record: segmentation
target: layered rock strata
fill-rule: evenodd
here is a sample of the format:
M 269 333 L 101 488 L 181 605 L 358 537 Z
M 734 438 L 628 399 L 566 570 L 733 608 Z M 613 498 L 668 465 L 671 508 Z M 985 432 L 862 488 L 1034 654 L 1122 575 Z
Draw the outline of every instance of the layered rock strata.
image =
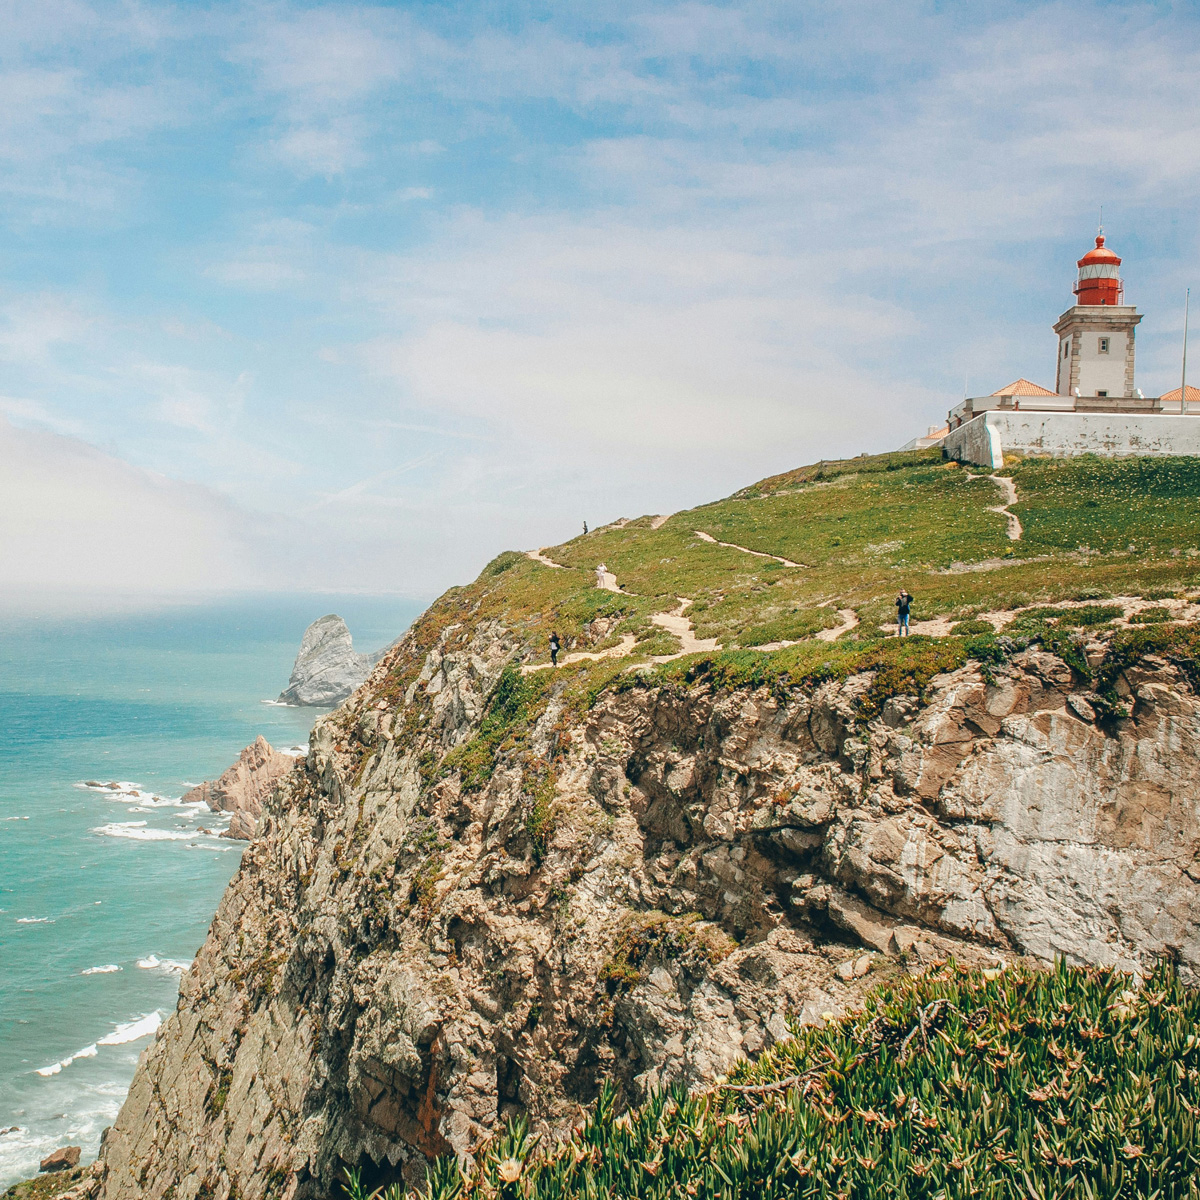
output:
M 355 652 L 350 631 L 340 616 L 330 614 L 317 619 L 305 630 L 287 687 L 279 696 L 280 702 L 302 706 L 332 706 L 346 699 L 366 680 L 375 659 Z
M 183 802 L 206 803 L 212 811 L 231 813 L 230 826 L 221 836 L 248 841 L 254 837 L 259 817 L 267 800 L 281 780 L 291 772 L 296 763 L 296 758 L 275 750 L 260 734 L 253 743 L 242 751 L 237 761 L 214 782 L 204 782 L 184 795 Z
M 1101 728 L 1068 665 L 1050 654 L 1027 650 L 986 680 L 974 665 L 933 679 L 924 697 L 894 696 L 872 720 L 861 717 L 867 674 L 806 691 L 646 685 L 603 694 L 586 710 L 553 696 L 524 737 L 508 739 L 471 789 L 441 759 L 473 736 L 515 642 L 494 622 L 467 633 L 447 628 L 432 649 L 410 636 L 393 649 L 350 703 L 317 723 L 307 759 L 274 795 L 182 989 L 178 1010 L 143 1056 L 126 1103 L 104 1146 L 95 1189 L 104 1199 L 329 1197 L 346 1167 L 362 1167 L 366 1183 L 419 1178 L 431 1156 L 470 1149 L 507 1118 L 523 1113 L 550 1138 L 570 1127 L 607 1077 L 633 1102 L 657 1085 L 705 1085 L 743 1056 L 786 1036 L 789 1019 L 812 1022 L 855 1002 L 865 985 L 952 952 L 973 962 L 1020 955 L 1137 967 L 1169 954 L 1189 977 L 1198 969 L 1200 703 L 1176 666 L 1149 656 L 1120 678 L 1132 715 Z

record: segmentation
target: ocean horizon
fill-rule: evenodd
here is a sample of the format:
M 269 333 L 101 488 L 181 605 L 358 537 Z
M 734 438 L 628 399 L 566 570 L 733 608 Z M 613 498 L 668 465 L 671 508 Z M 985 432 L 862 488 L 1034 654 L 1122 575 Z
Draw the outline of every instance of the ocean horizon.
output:
M 0 951 L 0 1188 L 35 1174 L 41 1157 L 62 1145 L 78 1144 L 89 1161 L 124 1100 L 139 1054 L 175 1006 L 180 977 L 203 942 L 215 908 L 247 844 L 218 837 L 228 818 L 179 800 L 192 784 L 218 776 L 259 733 L 279 749 L 304 747 L 319 709 L 277 705 L 308 623 L 331 611 L 345 618 L 360 652 L 375 652 L 400 636 L 425 605 L 405 597 L 318 594 L 225 599 L 95 614 L 5 612 L 0 619 Z

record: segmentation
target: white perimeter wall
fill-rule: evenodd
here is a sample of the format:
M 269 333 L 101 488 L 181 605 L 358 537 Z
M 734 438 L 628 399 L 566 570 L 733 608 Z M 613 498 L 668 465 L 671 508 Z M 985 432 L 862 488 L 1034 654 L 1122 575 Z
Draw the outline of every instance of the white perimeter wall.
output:
M 973 419 L 947 435 L 942 444 L 948 457 L 996 469 L 1002 465 L 1004 452 L 1057 456 L 1070 456 L 1091 453 L 1103 456 L 1133 455 L 1152 456 L 1200 456 L 1200 416 L 1137 414 L 1001 412 L 991 411 Z

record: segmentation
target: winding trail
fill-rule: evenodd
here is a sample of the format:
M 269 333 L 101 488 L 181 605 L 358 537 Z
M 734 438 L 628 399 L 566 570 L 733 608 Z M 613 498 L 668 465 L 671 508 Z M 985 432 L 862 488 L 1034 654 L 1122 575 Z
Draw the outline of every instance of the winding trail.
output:
M 651 530 L 658 530 L 673 514 L 668 513 L 656 516 L 651 520 L 650 527 Z
M 763 552 L 759 552 L 742 546 L 718 540 L 708 533 L 698 530 L 693 530 L 694 534 L 702 540 L 709 543 L 736 550 L 746 554 L 775 561 L 785 566 L 799 568 L 805 565 L 783 557 Z
M 847 608 L 838 610 L 838 615 L 842 622 L 839 626 L 818 631 L 814 636 L 818 640 L 829 642 L 835 641 L 843 634 L 859 625 L 859 618 L 855 610 Z
M 1004 497 L 1004 505 L 987 506 L 987 511 L 994 512 L 1004 516 L 1007 522 L 1007 535 L 1010 541 L 1021 541 L 1023 528 L 1017 516 L 1008 509 L 1019 501 L 1014 481 L 1010 478 L 994 474 L 986 475 L 974 474 L 967 472 L 966 479 L 988 478 L 999 487 Z
M 625 634 L 617 645 L 598 652 L 573 652 L 559 658 L 559 667 L 586 660 L 596 661 L 605 659 L 626 657 L 631 654 L 636 644 L 636 637 L 632 634 Z M 523 665 L 520 672 L 524 675 L 551 669 L 551 664 L 548 662 L 534 665 Z
M 564 570 L 567 569 L 564 565 L 556 563 L 544 555 L 541 549 L 533 551 L 525 551 L 527 557 L 548 567 L 554 569 Z
M 691 598 L 677 597 L 680 606 L 671 613 L 655 613 L 649 618 L 651 622 L 679 638 L 681 645 L 681 651 L 675 654 L 662 656 L 652 656 L 651 662 L 666 662 L 692 653 L 713 651 L 721 649 L 717 639 L 698 639 L 695 635 L 694 625 L 690 619 L 686 617 L 686 610 L 693 602 Z
M 1004 515 L 1007 520 L 1007 536 L 1012 541 L 1017 541 L 1021 539 L 1023 532 L 1022 526 L 1016 515 L 1009 511 L 1009 506 L 1016 504 L 1019 500 L 1014 481 L 1010 478 L 992 474 L 987 477 L 999 486 L 1004 496 L 1004 505 L 990 506 L 988 510 Z

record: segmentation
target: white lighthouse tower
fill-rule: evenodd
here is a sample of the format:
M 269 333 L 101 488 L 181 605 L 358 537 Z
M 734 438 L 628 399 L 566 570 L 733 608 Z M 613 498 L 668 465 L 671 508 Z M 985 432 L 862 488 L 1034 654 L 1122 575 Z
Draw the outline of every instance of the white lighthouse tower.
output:
M 1134 397 L 1134 329 L 1142 319 L 1134 307 L 1123 304 L 1123 287 L 1119 273 L 1121 258 L 1106 247 L 1104 235 L 1100 233 L 1093 248 L 1078 261 L 1078 280 L 1075 286 L 1076 303 L 1065 311 L 1053 327 L 1059 337 L 1056 394 L 1084 400 Z

